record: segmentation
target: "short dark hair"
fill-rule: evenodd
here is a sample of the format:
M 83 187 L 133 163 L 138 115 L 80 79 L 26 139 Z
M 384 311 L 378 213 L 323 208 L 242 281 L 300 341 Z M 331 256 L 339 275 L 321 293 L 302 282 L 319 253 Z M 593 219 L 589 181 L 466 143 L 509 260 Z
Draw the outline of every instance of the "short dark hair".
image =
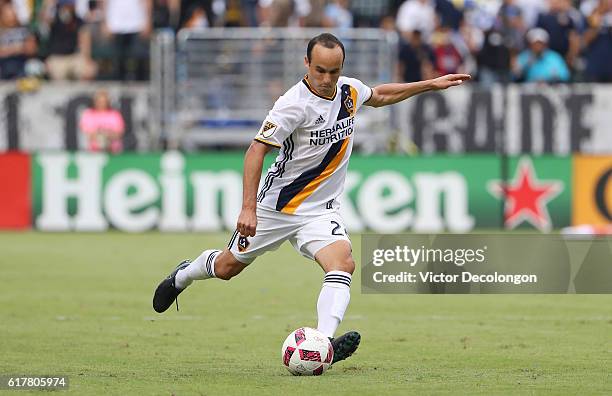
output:
M 344 63 L 345 55 L 345 49 L 343 44 L 337 37 L 332 34 L 328 33 L 323 33 L 315 37 L 310 40 L 307 47 L 307 58 L 310 63 L 311 61 L 313 47 L 317 44 L 319 44 L 327 48 L 333 49 L 338 46 L 341 48 L 343 56 L 342 64 Z

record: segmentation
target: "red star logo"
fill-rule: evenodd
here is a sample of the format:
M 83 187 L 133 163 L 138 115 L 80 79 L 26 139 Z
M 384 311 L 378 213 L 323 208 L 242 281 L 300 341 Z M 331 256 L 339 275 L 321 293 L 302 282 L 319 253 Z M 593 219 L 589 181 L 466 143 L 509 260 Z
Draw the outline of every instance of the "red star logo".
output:
M 506 184 L 499 180 L 494 180 L 489 183 L 488 188 L 490 193 L 498 198 L 505 198 L 505 224 L 506 228 L 514 229 L 525 220 L 541 231 L 551 231 L 552 225 L 547 207 L 547 203 L 557 196 L 563 189 L 563 183 L 555 180 L 538 180 L 532 164 L 531 160 L 527 158 L 522 158 L 519 162 L 517 170 L 512 181 Z

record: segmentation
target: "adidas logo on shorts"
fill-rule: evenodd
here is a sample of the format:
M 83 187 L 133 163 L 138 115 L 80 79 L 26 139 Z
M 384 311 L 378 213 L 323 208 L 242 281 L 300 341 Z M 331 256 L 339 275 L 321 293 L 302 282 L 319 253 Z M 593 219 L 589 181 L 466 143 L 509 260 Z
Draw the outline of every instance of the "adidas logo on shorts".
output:
M 322 115 L 319 115 L 319 116 L 315 122 L 315 125 L 319 125 L 325 123 L 325 120 Z

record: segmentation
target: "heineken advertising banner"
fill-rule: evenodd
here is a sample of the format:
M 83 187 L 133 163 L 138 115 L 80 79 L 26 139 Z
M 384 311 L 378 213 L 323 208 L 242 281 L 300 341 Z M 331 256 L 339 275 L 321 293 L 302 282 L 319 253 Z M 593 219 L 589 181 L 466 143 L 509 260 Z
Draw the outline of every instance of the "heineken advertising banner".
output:
M 425 232 L 466 232 L 481 228 L 523 227 L 545 231 L 569 225 L 571 214 L 571 158 L 550 157 L 501 159 L 491 155 L 475 155 L 468 157 L 438 156 L 427 157 L 354 156 L 351 161 L 341 207 L 348 230 L 354 232 L 369 230 L 384 233 L 408 231 Z M 37 229 L 53 231 L 102 231 L 111 228 L 132 232 L 156 229 L 164 231 L 212 231 L 233 229 L 240 210 L 242 195 L 242 168 L 243 154 L 211 153 L 196 155 L 184 155 L 177 152 L 158 154 L 127 154 L 116 156 L 101 154 L 56 152 L 36 154 L 32 159 L 33 183 L 33 224 Z

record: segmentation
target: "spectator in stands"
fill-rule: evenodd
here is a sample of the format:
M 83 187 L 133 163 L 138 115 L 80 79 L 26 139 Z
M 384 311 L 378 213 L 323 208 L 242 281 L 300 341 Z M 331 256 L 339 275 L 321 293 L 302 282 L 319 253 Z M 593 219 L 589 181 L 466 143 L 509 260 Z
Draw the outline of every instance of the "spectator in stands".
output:
M 213 26 L 215 21 L 214 20 L 214 13 L 212 7 L 213 0 L 181 0 L 180 11 L 180 19 L 179 26 L 183 27 L 186 23 L 192 16 L 193 12 L 196 8 L 201 8 L 203 9 L 207 19 L 206 25 L 202 24 L 204 23 L 197 24 L 201 27 Z
M 21 26 L 12 3 L 7 2 L 0 4 L 0 79 L 13 79 L 25 76 L 25 68 L 27 60 L 35 56 L 37 49 L 37 44 L 34 36 L 27 27 Z
M 369 0 L 351 0 L 349 6 L 354 18 L 354 27 L 379 27 L 381 24 L 383 19 L 395 14 L 397 0 L 379 0 L 375 1 Z
M 76 13 L 84 22 L 88 22 L 88 19 L 91 18 L 91 13 L 96 12 L 102 8 L 100 2 L 103 0 L 76 0 L 75 5 Z
M 523 47 L 525 29 L 525 25 L 523 20 L 521 8 L 516 5 L 514 0 L 504 0 L 499 9 L 496 21 L 496 28 L 502 35 L 506 44 L 510 49 L 513 55 L 517 54 Z
M 247 27 L 257 27 L 259 23 L 258 20 L 258 0 L 241 0 L 241 2 L 243 13 L 244 22 Z
M 187 18 L 185 22 L 181 28 L 196 29 L 205 29 L 209 27 L 209 20 L 205 9 L 203 5 L 194 4 L 187 14 Z
M 581 10 L 587 19 L 587 27 L 583 37 L 586 66 L 585 73 L 587 80 L 594 82 L 612 82 L 612 0 L 587 0 L 581 6 Z
M 547 32 L 540 28 L 534 28 L 527 33 L 527 40 L 530 47 L 519 54 L 514 67 L 517 78 L 523 81 L 530 82 L 564 82 L 569 81 L 570 75 L 569 70 L 562 57 L 554 51 L 548 48 L 549 36 Z
M 76 15 L 75 0 L 59 0 L 53 10 L 44 14 L 50 24 L 49 40 L 47 44 L 48 56 L 46 60 L 47 71 L 52 80 L 62 80 L 74 78 L 81 80 L 89 80 L 95 77 L 96 65 L 91 58 L 91 38 L 89 30 L 83 26 L 83 20 Z
M 463 14 L 451 1 L 447 0 L 435 0 L 435 10 L 440 22 L 439 23 L 450 28 L 455 31 L 459 30 L 461 23 L 463 19 Z
M 435 62 L 435 58 L 432 49 L 424 42 L 420 31 L 417 30 L 412 32 L 403 34 L 400 43 L 399 58 L 399 65 L 398 65 L 400 78 L 405 82 L 414 82 L 432 78 L 434 77 L 433 66 Z
M 512 80 L 511 67 L 511 55 L 509 43 L 505 43 L 503 34 L 493 26 L 484 33 L 483 43 L 481 48 L 476 57 L 478 68 L 478 81 L 483 85 L 488 86 L 494 83 L 507 83 Z
M 302 19 L 301 25 L 304 27 L 319 27 L 324 26 L 324 19 L 325 11 L 327 4 L 331 1 L 327 0 L 308 0 L 309 6 L 309 12 Z
M 178 30 L 180 14 L 181 2 L 180 0 L 153 0 L 152 17 L 152 25 L 153 29 L 171 29 L 175 31 Z
M 274 27 L 303 26 L 304 24 L 304 19 L 310 15 L 312 11 L 310 0 L 259 0 L 259 4 L 262 14 L 262 19 L 261 26 Z
M 495 25 L 499 8 L 502 2 L 490 1 L 479 1 L 469 0 L 464 3 L 463 11 L 465 22 L 484 32 L 491 29 Z
M 350 1 L 346 0 L 332 0 L 327 5 L 324 10 L 323 26 L 325 27 L 343 29 L 349 29 L 353 27 L 353 16 L 348 6 Z
M 148 42 L 150 38 L 152 27 L 152 22 L 151 18 L 152 6 L 151 0 L 105 0 L 105 30 L 113 38 L 115 53 L 115 77 L 120 80 L 134 79 L 139 80 L 147 80 L 148 54 Z M 136 65 L 132 75 L 127 69 L 130 63 Z
M 239 0 L 224 0 L 223 27 L 239 27 L 243 26 L 243 17 L 241 5 Z
M 435 5 L 433 0 L 406 0 L 400 7 L 397 14 L 396 23 L 397 27 L 400 32 L 405 32 L 420 31 L 425 41 L 429 41 L 432 33 L 436 25 L 436 16 L 434 7 Z
M 388 16 L 383 16 L 380 20 L 380 24 L 378 27 L 383 30 L 390 33 L 391 32 L 396 32 L 395 16 L 391 15 L 386 15 Z
M 435 60 L 434 65 L 434 69 L 438 76 L 447 74 L 462 73 L 464 69 L 464 57 L 453 38 L 452 30 L 449 26 L 439 25 L 431 36 L 431 44 Z
M 570 67 L 573 65 L 579 51 L 580 39 L 578 28 L 579 21 L 576 21 L 575 9 L 572 9 L 570 0 L 549 0 L 549 10 L 538 15 L 536 26 L 547 31 L 550 38 L 548 47 L 563 56 Z
M 28 26 L 32 21 L 32 17 L 36 1 L 28 0 L 3 0 L 2 3 L 6 2 L 12 4 L 16 14 L 18 20 L 20 25 L 24 26 Z
M 261 10 L 262 20 L 260 25 L 266 27 L 286 27 L 289 25 L 289 21 L 293 14 L 294 10 L 294 5 L 292 0 L 260 0 L 259 5 Z
M 289 26 L 300 26 L 304 27 L 306 24 L 306 20 L 309 15 L 313 14 L 313 8 L 312 4 L 317 2 L 315 0 L 292 0 L 293 5 L 292 6 L 293 12 L 292 17 L 289 21 Z M 317 26 L 322 26 L 322 23 L 317 23 Z M 313 25 L 312 23 L 308 26 L 312 27 Z M 320 18 L 322 21 L 322 13 Z
M 477 75 L 481 82 L 483 81 L 483 75 L 479 74 L 480 58 L 484 48 L 488 49 L 486 41 L 487 37 L 486 33 L 490 31 L 495 25 L 497 9 L 493 9 L 493 2 L 478 2 L 471 0 L 464 2 L 460 10 L 462 12 L 463 18 L 460 27 L 460 32 L 466 45 L 467 53 L 468 57 L 466 70 L 473 75 Z M 494 77 L 490 82 L 496 82 Z M 509 60 L 508 62 L 507 70 L 509 70 Z
M 459 30 L 452 32 L 452 39 L 463 58 L 463 68 L 467 74 L 476 75 L 477 73 L 477 67 L 476 58 L 482 47 L 484 36 L 482 30 L 478 27 L 469 23 L 466 18 L 461 19 Z
M 547 11 L 548 5 L 549 0 L 514 0 L 513 4 L 520 9 L 522 20 L 523 28 L 525 32 L 536 26 L 536 23 L 538 15 Z
M 120 112 L 111 108 L 108 92 L 104 90 L 99 90 L 94 95 L 93 102 L 93 107 L 85 110 L 82 115 L 80 121 L 80 128 L 87 138 L 87 146 L 90 151 L 97 152 L 103 151 L 108 152 L 117 153 L 121 152 L 123 148 L 122 139 L 125 128 L 124 120 Z

